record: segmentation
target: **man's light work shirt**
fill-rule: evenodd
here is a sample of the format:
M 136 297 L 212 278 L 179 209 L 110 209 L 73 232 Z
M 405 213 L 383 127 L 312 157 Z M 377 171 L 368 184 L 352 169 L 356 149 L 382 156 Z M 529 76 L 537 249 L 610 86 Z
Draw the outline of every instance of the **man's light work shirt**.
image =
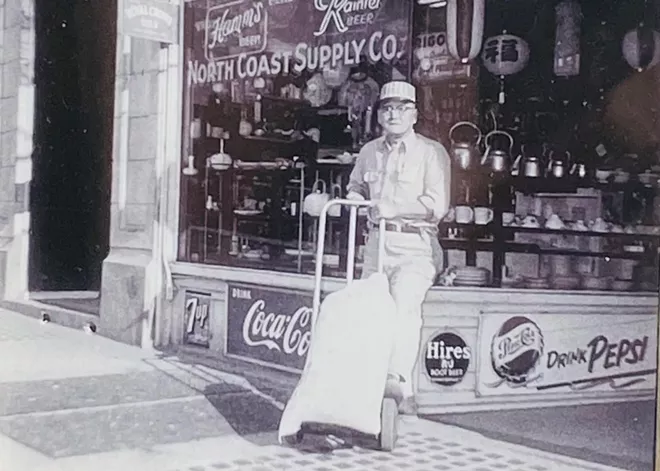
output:
M 450 160 L 446 149 L 439 143 L 413 132 L 400 141 L 396 148 L 392 148 L 383 136 L 364 145 L 359 154 L 349 180 L 347 191 L 360 194 L 367 199 L 386 201 L 394 205 L 397 209 L 406 208 L 416 201 L 422 204 L 429 211 L 429 216 L 412 219 L 401 217 L 391 221 L 398 224 L 436 230 L 438 224 L 448 210 L 450 193 Z

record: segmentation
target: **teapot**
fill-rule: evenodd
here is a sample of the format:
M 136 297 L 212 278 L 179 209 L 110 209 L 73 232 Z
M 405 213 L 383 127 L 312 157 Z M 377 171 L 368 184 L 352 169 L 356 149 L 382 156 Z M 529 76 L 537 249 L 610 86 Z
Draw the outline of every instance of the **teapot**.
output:
M 549 161 L 547 170 L 550 175 L 556 178 L 563 178 L 566 173 L 566 161 L 563 159 L 558 159 L 554 157 L 554 153 L 549 154 L 551 157 Z M 570 157 L 570 153 L 566 152 L 567 161 Z
M 520 172 L 520 164 L 523 160 L 522 167 L 522 176 L 532 178 L 536 178 L 542 176 L 542 169 L 541 158 L 534 156 L 525 156 L 525 146 L 521 144 L 521 154 L 518 156 L 513 165 L 513 174 L 517 176 Z
M 341 186 L 338 184 L 332 184 L 331 187 L 331 195 L 332 199 L 337 199 L 341 198 L 342 190 Z M 337 204 L 332 206 L 328 209 L 328 215 L 332 217 L 340 217 L 341 213 L 341 205 Z
M 325 204 L 329 201 L 330 197 L 326 190 L 326 183 L 322 180 L 319 179 L 313 184 L 311 193 L 306 196 L 303 201 L 303 211 L 309 215 L 315 217 L 319 217 Z
M 470 168 L 474 159 L 478 153 L 478 147 L 482 138 L 482 134 L 479 128 L 473 123 L 466 121 L 461 121 L 454 124 L 450 129 L 449 134 L 449 138 L 451 142 L 450 153 L 452 157 L 461 169 L 466 170 Z M 478 134 L 476 142 L 454 141 L 453 136 L 453 131 L 462 126 L 469 126 L 476 130 Z
M 494 130 L 487 134 L 484 140 L 486 147 L 481 163 L 483 166 L 490 159 L 491 170 L 498 173 L 508 171 L 508 166 L 514 143 L 513 137 L 507 132 L 498 130 Z M 494 135 L 505 135 L 509 140 L 509 147 L 508 151 L 497 149 L 493 149 L 489 143 L 489 138 Z
M 587 169 L 586 164 L 582 163 L 574 163 L 570 171 L 570 174 L 576 176 L 581 179 L 586 178 L 588 173 Z

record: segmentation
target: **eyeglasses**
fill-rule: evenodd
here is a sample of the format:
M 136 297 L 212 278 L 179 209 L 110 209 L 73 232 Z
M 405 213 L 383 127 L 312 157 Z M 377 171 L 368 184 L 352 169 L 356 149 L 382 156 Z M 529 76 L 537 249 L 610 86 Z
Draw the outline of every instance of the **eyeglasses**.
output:
M 410 105 L 402 104 L 397 105 L 385 105 L 379 108 L 381 113 L 387 114 L 394 113 L 398 114 L 402 114 L 408 111 L 415 109 L 415 107 Z

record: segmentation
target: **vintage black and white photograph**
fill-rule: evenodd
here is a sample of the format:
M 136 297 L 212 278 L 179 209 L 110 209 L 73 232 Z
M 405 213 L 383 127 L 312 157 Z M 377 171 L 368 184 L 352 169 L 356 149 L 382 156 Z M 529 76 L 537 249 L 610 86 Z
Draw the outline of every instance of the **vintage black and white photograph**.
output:
M 0 0 L 0 471 L 652 471 L 656 468 L 660 246 L 660 0 Z

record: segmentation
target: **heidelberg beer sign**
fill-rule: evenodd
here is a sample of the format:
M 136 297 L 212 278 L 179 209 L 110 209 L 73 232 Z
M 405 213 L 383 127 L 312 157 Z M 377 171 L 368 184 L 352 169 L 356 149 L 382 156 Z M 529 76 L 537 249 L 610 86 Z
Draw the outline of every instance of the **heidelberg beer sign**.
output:
M 227 308 L 226 346 L 225 351 L 227 355 L 288 370 L 302 371 L 310 343 L 312 315 L 312 296 L 287 290 L 244 284 L 229 283 L 228 287 Z

